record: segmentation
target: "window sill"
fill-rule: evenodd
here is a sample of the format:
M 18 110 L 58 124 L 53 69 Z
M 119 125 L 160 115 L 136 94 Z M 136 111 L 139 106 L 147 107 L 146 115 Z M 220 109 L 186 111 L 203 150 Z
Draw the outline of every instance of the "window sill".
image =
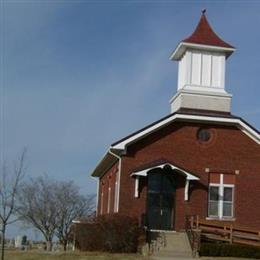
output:
M 236 221 L 236 218 L 225 218 L 211 217 L 206 217 L 206 220 L 211 220 L 226 221 Z

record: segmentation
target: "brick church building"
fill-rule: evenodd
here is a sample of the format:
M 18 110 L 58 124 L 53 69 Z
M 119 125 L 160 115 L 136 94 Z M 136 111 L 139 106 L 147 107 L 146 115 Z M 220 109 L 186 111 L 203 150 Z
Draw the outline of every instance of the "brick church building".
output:
M 225 71 L 226 61 L 235 50 L 233 46 L 222 40 L 213 30 L 209 24 L 204 11 L 195 30 L 188 38 L 181 41 L 171 55 L 170 60 L 178 62 L 178 75 L 177 94 L 170 100 L 171 108 L 171 113 L 165 117 L 112 144 L 94 170 L 92 176 L 98 178 L 97 215 L 117 213 L 137 217 L 141 224 L 152 230 L 183 230 L 185 225 L 185 215 L 197 215 L 204 219 L 219 221 L 227 221 L 235 225 L 251 227 L 260 229 L 260 135 L 258 130 L 239 117 L 231 114 L 231 103 L 232 95 L 225 90 Z

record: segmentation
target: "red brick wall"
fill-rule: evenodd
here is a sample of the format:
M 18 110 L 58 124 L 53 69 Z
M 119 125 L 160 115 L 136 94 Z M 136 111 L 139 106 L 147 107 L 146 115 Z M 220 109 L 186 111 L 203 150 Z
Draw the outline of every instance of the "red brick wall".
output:
M 198 129 L 206 124 L 176 122 L 128 147 L 127 155 L 122 158 L 122 165 L 121 182 L 119 203 L 119 213 L 126 214 L 140 218 L 146 212 L 146 179 L 141 180 L 141 190 L 139 198 L 134 198 L 134 189 L 135 185 L 134 178 L 129 176 L 134 169 L 152 161 L 164 158 L 170 161 L 174 164 L 198 176 L 201 180 L 191 182 L 189 201 L 184 202 L 184 178 L 179 176 L 179 184 L 176 192 L 175 223 L 175 229 L 179 230 L 184 228 L 184 220 L 186 214 L 196 214 L 206 218 L 208 207 L 208 191 L 209 173 L 205 171 L 205 167 L 216 173 L 229 173 L 234 174 L 235 170 L 239 170 L 239 175 L 236 175 L 235 185 L 234 224 L 260 228 L 260 146 L 241 131 L 234 127 L 229 126 L 209 125 L 208 126 L 212 133 L 213 137 L 208 144 L 201 144 L 196 138 Z M 107 178 L 107 173 L 102 179 Z
M 110 207 L 109 213 L 114 213 L 115 190 L 116 174 L 118 170 L 118 163 L 115 163 L 107 172 L 107 173 L 100 178 L 99 185 L 99 192 L 98 205 L 97 210 L 98 214 L 107 214 L 108 212 L 108 206 Z M 102 192 L 103 190 L 103 209 L 101 212 L 101 208 Z M 110 187 L 110 205 L 108 205 L 108 198 L 109 189 Z

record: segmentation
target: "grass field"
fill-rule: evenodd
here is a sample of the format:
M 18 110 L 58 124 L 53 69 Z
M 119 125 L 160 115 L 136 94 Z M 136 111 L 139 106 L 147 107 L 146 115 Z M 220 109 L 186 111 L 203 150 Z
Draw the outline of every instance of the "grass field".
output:
M 72 253 L 55 253 L 37 252 L 27 251 L 29 252 L 19 251 L 10 251 L 6 250 L 6 256 L 5 260 L 93 260 L 144 260 L 148 260 L 149 258 L 134 254 L 118 254 L 98 253 L 82 253 L 78 252 Z

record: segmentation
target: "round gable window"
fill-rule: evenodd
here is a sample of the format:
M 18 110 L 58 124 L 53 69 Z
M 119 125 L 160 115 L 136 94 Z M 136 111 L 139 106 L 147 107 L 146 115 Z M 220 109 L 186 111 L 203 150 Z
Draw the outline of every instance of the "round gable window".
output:
M 198 130 L 197 134 L 197 138 L 199 141 L 204 143 L 210 141 L 211 137 L 211 134 L 209 129 L 206 129 L 202 128 Z

